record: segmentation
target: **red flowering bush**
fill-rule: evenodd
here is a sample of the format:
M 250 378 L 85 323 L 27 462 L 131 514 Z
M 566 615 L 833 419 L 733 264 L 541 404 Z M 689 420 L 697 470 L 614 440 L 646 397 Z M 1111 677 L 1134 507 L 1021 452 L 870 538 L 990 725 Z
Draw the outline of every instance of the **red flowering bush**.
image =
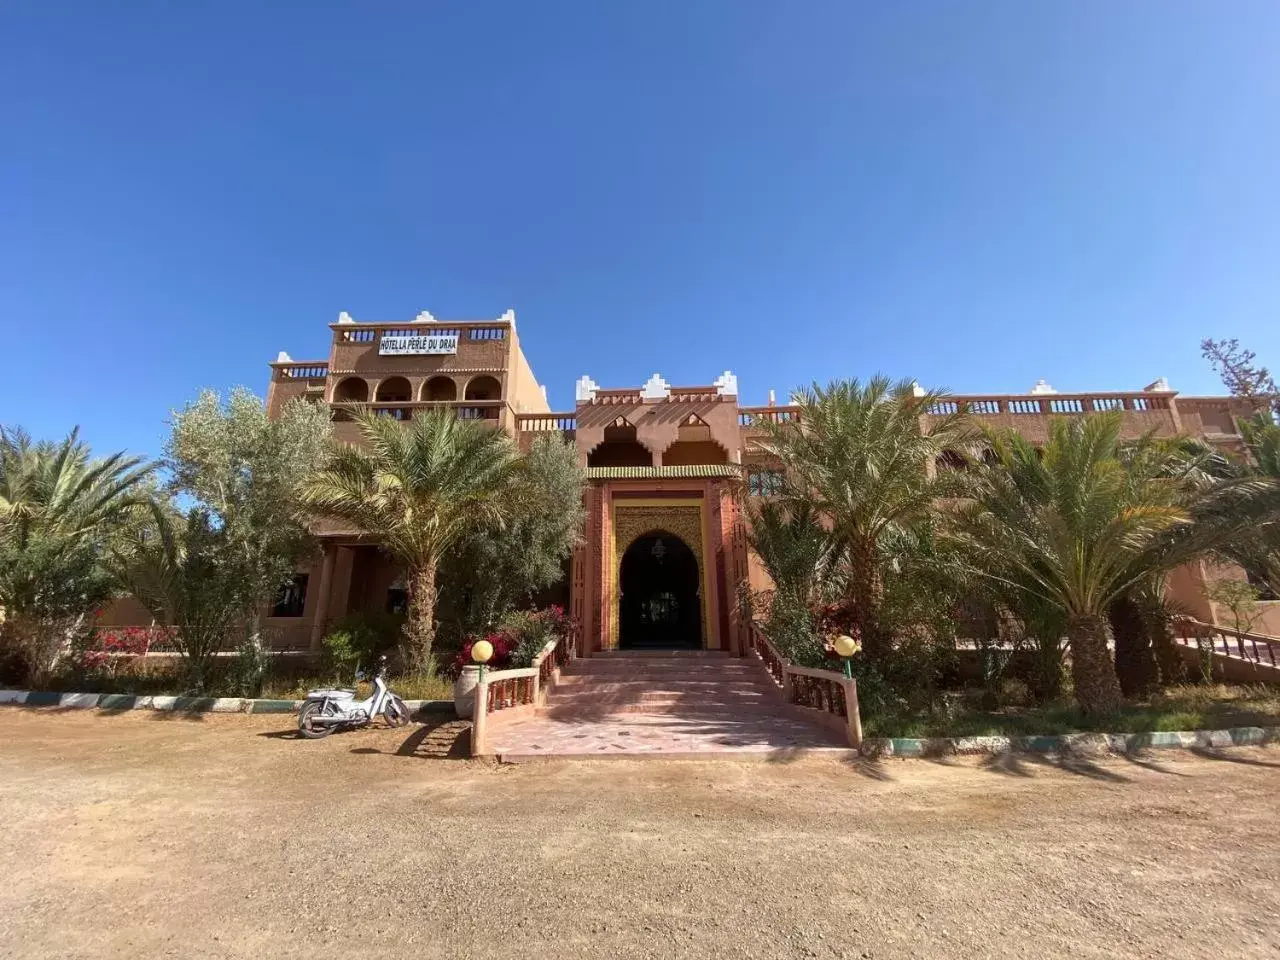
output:
M 176 633 L 176 629 L 152 625 L 148 627 L 134 626 L 99 628 L 90 636 L 88 644 L 79 656 L 79 666 L 86 671 L 98 671 L 110 668 L 122 659 L 127 660 L 143 656 L 153 648 L 170 649 Z
M 558 604 L 537 611 L 518 611 L 508 614 L 497 628 L 482 637 L 473 636 L 467 638 L 452 665 L 454 675 L 460 673 L 463 667 L 473 664 L 472 651 L 475 643 L 482 638 L 492 644 L 494 652 L 487 666 L 494 669 L 521 668 L 531 666 L 534 658 L 552 637 L 572 637 L 575 623 Z
M 470 637 L 465 640 L 462 648 L 455 659 L 454 666 L 455 673 L 460 673 L 463 667 L 474 664 L 472 653 L 474 645 L 482 639 L 487 641 L 493 646 L 493 654 L 486 666 L 492 669 L 505 669 L 511 666 L 512 655 L 519 646 L 519 639 L 512 633 L 505 631 L 494 631 L 482 637 Z

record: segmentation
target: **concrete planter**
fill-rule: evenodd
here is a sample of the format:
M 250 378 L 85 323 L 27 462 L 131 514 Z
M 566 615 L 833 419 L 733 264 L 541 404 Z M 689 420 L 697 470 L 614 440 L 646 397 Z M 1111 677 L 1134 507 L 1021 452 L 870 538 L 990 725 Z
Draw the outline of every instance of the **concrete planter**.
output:
M 459 718 L 470 719 L 474 714 L 475 697 L 478 684 L 480 667 L 476 665 L 468 665 L 463 667 L 461 672 L 453 684 L 453 693 L 455 709 Z

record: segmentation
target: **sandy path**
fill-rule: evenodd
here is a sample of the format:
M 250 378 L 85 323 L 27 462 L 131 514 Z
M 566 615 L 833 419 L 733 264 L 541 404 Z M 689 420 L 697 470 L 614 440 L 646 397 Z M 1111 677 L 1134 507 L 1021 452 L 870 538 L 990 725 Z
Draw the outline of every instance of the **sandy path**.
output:
M 1280 954 L 1280 749 L 1231 751 L 1214 758 L 1167 753 L 1142 763 L 1116 759 L 1064 769 L 1051 764 L 899 761 L 866 767 L 813 759 L 791 763 L 615 761 L 501 767 L 446 759 L 452 731 L 363 731 L 306 743 L 272 734 L 288 729 L 288 717 L 209 716 L 197 721 L 144 712 L 109 717 L 0 707 L 0 863 L 0 956 L 316 957 L 333 948 L 368 956 L 545 958 L 550 957 L 1274 957 Z

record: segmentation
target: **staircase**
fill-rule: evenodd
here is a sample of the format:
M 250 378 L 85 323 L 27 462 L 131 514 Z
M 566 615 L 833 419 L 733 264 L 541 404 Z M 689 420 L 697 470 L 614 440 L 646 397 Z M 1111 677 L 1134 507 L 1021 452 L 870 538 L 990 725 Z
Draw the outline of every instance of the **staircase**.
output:
M 556 719 L 579 720 L 608 718 L 634 714 L 711 718 L 771 715 L 776 712 L 782 701 L 770 677 L 757 662 L 710 651 L 624 651 L 606 653 L 574 661 L 550 695 L 541 713 Z
M 736 658 L 718 651 L 621 651 L 598 654 L 571 662 L 534 717 L 491 729 L 489 737 L 496 753 L 505 761 L 557 756 L 683 756 L 810 751 L 844 747 L 833 732 L 796 716 L 785 706 L 780 692 L 758 660 Z

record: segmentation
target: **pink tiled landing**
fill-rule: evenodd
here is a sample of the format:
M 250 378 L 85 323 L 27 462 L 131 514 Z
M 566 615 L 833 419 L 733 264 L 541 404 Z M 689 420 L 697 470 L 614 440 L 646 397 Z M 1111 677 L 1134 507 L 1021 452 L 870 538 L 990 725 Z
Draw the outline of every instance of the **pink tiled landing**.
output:
M 842 749 L 848 746 L 839 736 L 823 728 L 784 716 L 765 716 L 726 718 L 631 713 L 599 719 L 556 719 L 544 716 L 493 727 L 488 737 L 492 749 L 502 760 L 523 760 L 541 757 L 578 757 L 730 755 L 756 755 L 804 750 Z

